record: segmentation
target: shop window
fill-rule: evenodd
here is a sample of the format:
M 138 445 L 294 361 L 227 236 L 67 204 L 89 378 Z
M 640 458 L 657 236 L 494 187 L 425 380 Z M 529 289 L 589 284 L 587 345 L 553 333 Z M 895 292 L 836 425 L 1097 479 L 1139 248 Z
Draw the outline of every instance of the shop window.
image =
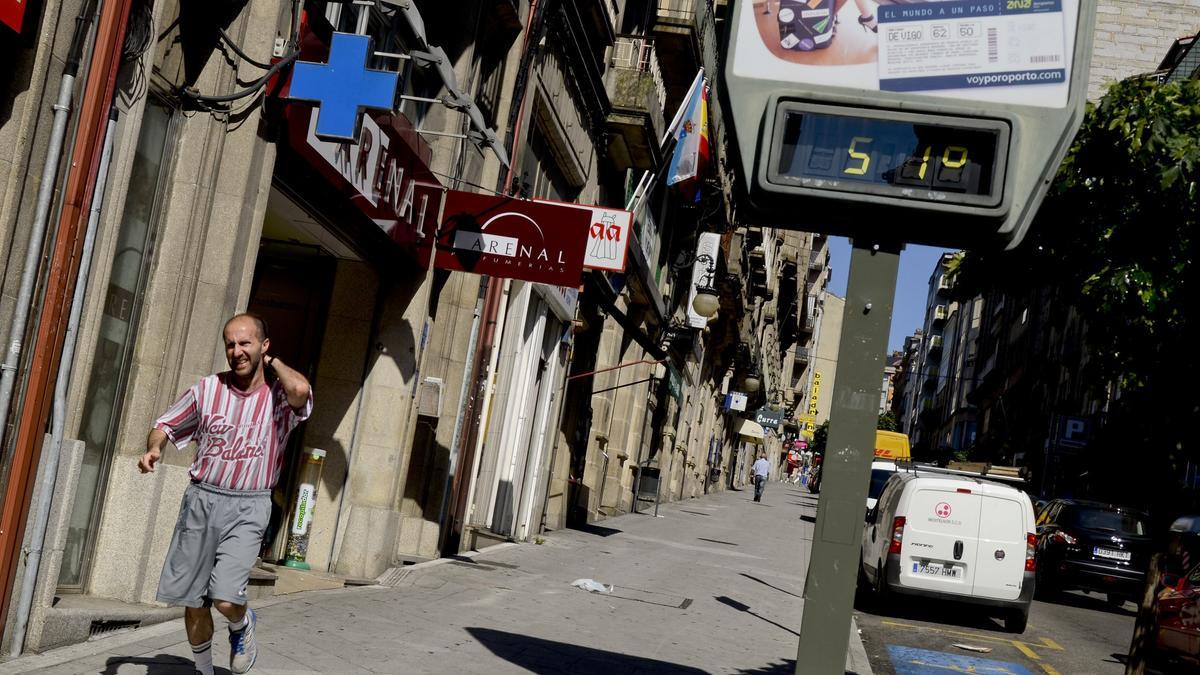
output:
M 85 444 L 83 460 L 67 533 L 59 580 L 62 590 L 80 590 L 86 579 L 92 553 L 104 491 L 102 480 L 112 459 L 135 332 L 141 306 L 154 232 L 164 191 L 163 183 L 170 170 L 168 155 L 174 136 L 174 110 L 152 96 L 146 105 L 129 180 L 129 187 L 113 254 L 102 315 L 83 407 L 79 437 Z

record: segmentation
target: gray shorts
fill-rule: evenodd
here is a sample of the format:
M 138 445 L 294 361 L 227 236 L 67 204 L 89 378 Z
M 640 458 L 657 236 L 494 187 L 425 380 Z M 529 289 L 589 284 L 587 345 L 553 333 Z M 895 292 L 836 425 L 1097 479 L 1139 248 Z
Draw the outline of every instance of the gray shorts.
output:
M 184 493 L 177 521 L 161 574 L 157 600 L 171 605 L 198 608 L 216 600 L 245 605 L 249 573 L 258 555 L 271 511 L 270 491 L 232 491 L 193 481 Z

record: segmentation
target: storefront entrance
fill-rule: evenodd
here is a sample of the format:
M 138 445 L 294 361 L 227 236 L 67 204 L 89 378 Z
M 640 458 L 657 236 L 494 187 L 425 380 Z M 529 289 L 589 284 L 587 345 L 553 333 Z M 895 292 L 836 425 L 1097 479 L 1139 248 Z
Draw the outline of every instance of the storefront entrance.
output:
M 271 341 L 270 352 L 306 376 L 317 390 L 316 374 L 337 259 L 308 231 L 307 223 L 320 227 L 292 200 L 277 189 L 272 189 L 247 309 L 264 318 L 268 325 Z M 272 515 L 263 544 L 262 559 L 269 561 L 281 560 L 286 548 L 286 528 L 281 527 L 292 504 L 304 435 L 302 427 L 289 438 L 283 472 L 272 496 Z

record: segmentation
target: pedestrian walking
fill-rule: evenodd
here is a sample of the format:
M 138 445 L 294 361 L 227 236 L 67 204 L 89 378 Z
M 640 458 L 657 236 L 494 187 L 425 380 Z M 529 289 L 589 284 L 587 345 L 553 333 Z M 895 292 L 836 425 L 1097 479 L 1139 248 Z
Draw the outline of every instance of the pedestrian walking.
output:
M 760 453 L 752 468 L 754 484 L 754 502 L 760 502 L 770 471 L 770 466 L 765 453 Z
M 254 611 L 247 608 L 246 588 L 271 512 L 271 490 L 279 479 L 288 434 L 310 415 L 313 403 L 311 386 L 304 376 L 268 353 L 270 345 L 266 322 L 255 314 L 243 313 L 230 318 L 222 329 L 229 371 L 207 376 L 188 389 L 154 424 L 148 436 L 147 449 L 138 464 L 141 473 L 152 473 L 168 440 L 181 450 L 194 440 L 198 446 L 189 471 L 191 482 L 184 493 L 177 522 L 160 578 L 157 599 L 166 604 L 185 607 L 185 626 L 198 674 L 213 675 L 212 640 L 214 627 L 210 607 L 214 607 L 229 621 L 230 671 L 239 675 L 252 669 L 257 655 Z

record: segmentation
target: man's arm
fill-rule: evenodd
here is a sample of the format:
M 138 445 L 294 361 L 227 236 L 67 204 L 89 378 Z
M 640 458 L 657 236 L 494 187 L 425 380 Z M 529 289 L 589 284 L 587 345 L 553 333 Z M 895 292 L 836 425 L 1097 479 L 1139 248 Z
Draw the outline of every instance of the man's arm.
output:
M 153 472 L 155 465 L 161 458 L 163 445 L 169 440 L 166 434 L 160 430 L 156 428 L 150 430 L 147 440 L 147 449 L 141 458 L 138 463 L 138 467 L 142 474 Z
M 310 394 L 310 385 L 306 378 L 299 372 L 291 368 L 275 357 L 269 356 L 267 360 L 267 366 L 272 369 L 279 380 L 285 392 L 287 400 L 293 410 L 302 410 L 307 404 Z

